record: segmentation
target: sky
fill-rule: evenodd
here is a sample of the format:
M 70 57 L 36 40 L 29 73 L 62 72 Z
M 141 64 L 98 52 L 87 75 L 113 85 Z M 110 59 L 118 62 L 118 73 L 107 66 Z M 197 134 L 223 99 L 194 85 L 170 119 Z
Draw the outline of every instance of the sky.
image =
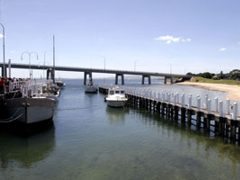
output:
M 188 72 L 196 73 L 209 71 L 215 73 L 224 72 L 228 72 L 234 69 L 240 68 L 240 26 L 239 20 L 240 14 L 240 1 L 236 0 L 43 0 L 39 1 L 27 0 L 0 0 L 0 22 L 5 26 L 6 54 L 6 59 L 10 59 L 14 63 L 29 63 L 29 58 L 26 52 L 31 52 L 31 64 L 52 64 L 52 36 L 55 35 L 56 47 L 56 65 L 61 66 L 68 66 L 94 68 L 117 69 L 124 70 L 129 70 L 184 74 Z M 82 73 L 74 73 L 58 72 L 58 76 L 65 77 L 82 77 Z M 17 70 L 13 72 L 15 76 L 27 76 L 29 72 Z M 2 62 L 2 49 L 0 45 L 0 61 Z M 43 73 L 36 72 L 36 76 Z M 3 42 L 0 36 L 0 44 Z M 0 27 L 0 35 L 2 30 Z

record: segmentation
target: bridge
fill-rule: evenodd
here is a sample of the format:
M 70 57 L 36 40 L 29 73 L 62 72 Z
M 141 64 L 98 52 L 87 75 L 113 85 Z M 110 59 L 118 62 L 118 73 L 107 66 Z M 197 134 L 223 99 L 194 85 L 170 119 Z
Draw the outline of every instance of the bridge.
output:
M 148 84 L 151 84 L 151 77 L 164 77 L 164 81 L 165 85 L 169 80 L 172 84 L 174 79 L 178 79 L 180 78 L 185 79 L 189 79 L 192 77 L 188 75 L 177 74 L 163 73 L 154 72 L 134 71 L 120 70 L 104 69 L 90 68 L 76 67 L 58 66 L 52 67 L 54 66 L 30 64 L 32 65 L 26 64 L 22 64 L 12 63 L 10 68 L 25 69 L 46 70 L 46 75 L 47 79 L 51 78 L 51 79 L 55 80 L 55 71 L 59 71 L 78 72 L 83 72 L 84 74 L 84 85 L 86 85 L 87 79 L 88 77 L 92 79 L 92 73 L 100 73 L 111 74 L 115 74 L 115 84 L 118 84 L 118 80 L 120 76 L 121 78 L 121 83 L 123 86 L 124 82 L 124 75 L 135 75 L 142 76 L 142 84 L 144 84 L 146 79 L 148 80 Z M 3 71 L 4 73 L 3 67 L 4 69 L 3 63 L 0 63 L 0 65 L 2 72 L 2 76 L 4 76 Z M 7 68 L 9 68 L 9 64 L 5 64 L 5 72 L 7 72 Z

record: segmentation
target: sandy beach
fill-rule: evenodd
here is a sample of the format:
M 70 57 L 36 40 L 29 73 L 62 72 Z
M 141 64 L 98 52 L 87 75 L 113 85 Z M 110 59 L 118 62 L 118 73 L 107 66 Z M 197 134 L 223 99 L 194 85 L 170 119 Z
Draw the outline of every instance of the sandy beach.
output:
M 240 86 L 236 85 L 217 84 L 209 83 L 202 83 L 186 81 L 186 82 L 179 83 L 180 85 L 184 85 L 195 86 L 210 90 L 220 91 L 228 93 L 227 94 L 227 98 L 229 98 L 231 100 L 240 100 Z

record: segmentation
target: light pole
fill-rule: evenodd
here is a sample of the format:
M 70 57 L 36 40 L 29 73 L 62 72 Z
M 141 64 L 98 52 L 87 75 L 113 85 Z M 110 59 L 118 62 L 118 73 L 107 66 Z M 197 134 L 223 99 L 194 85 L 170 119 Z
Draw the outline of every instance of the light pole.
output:
M 32 79 L 33 73 L 31 67 L 31 56 L 34 55 L 35 55 L 37 60 L 38 60 L 38 54 L 36 52 L 32 52 L 24 51 L 21 55 L 21 60 L 23 60 L 25 54 L 28 55 L 29 61 L 29 73 L 30 79 Z
M 5 77 L 6 77 L 5 61 L 5 28 L 3 24 L 1 22 L 0 25 L 2 28 L 2 37 L 3 41 L 2 45 L 3 53 L 2 52 L 3 56 L 3 65 L 2 76 Z

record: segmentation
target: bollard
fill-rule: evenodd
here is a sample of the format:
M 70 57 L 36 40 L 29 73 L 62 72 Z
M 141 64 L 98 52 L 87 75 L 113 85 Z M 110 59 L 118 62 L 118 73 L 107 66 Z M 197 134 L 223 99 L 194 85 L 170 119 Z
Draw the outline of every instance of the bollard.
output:
M 157 97 L 158 101 L 161 101 L 161 95 L 162 94 L 158 93 L 158 99 Z
M 219 111 L 220 117 L 223 117 L 224 116 L 223 107 L 223 101 L 220 101 L 219 104 Z
M 181 98 L 181 103 L 184 108 L 185 105 L 185 94 L 183 94 Z
M 215 106 L 216 112 L 219 112 L 218 105 L 219 104 L 218 101 L 218 97 L 216 97 L 214 98 L 215 102 Z
M 177 92 L 176 97 L 176 103 L 179 104 L 179 94 Z
M 208 114 L 211 110 L 211 99 L 208 99 L 207 106 L 207 108 Z
M 188 101 L 188 107 L 191 108 L 192 106 L 192 95 L 190 95 Z
M 233 108 L 233 120 L 237 120 L 238 112 L 238 104 L 235 102 L 234 101 Z
M 170 104 L 171 100 L 171 94 L 169 92 L 168 97 L 168 101 Z
M 162 96 L 163 102 L 165 102 L 165 93 L 163 93 Z
M 228 116 L 230 113 L 230 108 L 231 108 L 230 104 L 230 100 L 228 99 L 226 100 L 227 112 Z
M 205 95 L 205 102 L 206 108 L 205 106 L 206 110 L 208 107 L 208 95 Z
M 201 108 L 201 98 L 199 96 L 197 99 L 197 105 L 199 111 Z
M 174 105 L 176 105 L 176 99 L 177 95 L 175 93 L 174 98 Z

